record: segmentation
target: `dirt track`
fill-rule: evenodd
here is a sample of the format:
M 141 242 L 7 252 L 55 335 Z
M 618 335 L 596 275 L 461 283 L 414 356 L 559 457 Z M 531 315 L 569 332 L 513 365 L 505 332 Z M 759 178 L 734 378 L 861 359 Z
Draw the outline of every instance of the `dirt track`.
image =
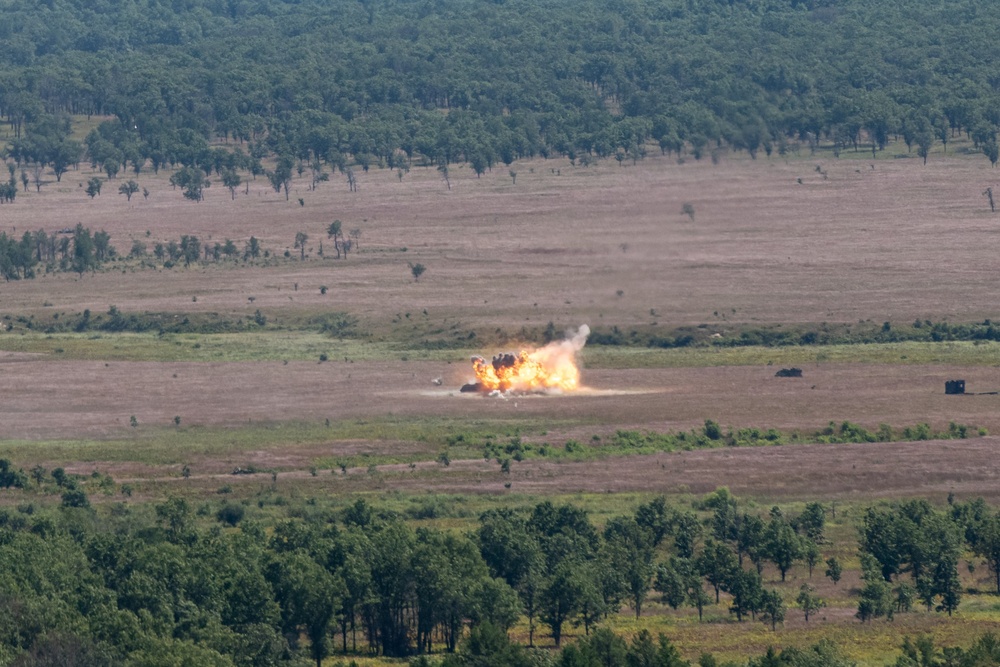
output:
M 924 496 L 943 500 L 951 491 L 961 498 L 983 496 L 995 501 L 1000 499 L 1000 465 L 995 454 L 1000 438 L 990 437 L 959 441 L 929 441 L 910 443 L 827 445 L 813 445 L 692 451 L 610 459 L 600 463 L 547 463 L 535 461 L 517 463 L 509 479 L 498 472 L 496 466 L 475 466 L 483 469 L 470 480 L 467 473 L 437 475 L 432 483 L 417 476 L 402 475 L 388 483 L 394 488 L 426 488 L 446 492 L 507 492 L 504 483 L 511 482 L 509 491 L 519 493 L 636 492 L 705 494 L 725 485 L 738 496 L 797 499 L 846 499 L 879 497 Z
M 279 485 L 293 485 L 306 493 L 343 493 L 352 491 L 567 495 L 578 493 L 651 493 L 704 495 L 724 485 L 740 497 L 774 501 L 801 500 L 866 500 L 874 498 L 926 497 L 941 502 L 951 493 L 961 500 L 981 496 L 992 502 L 1000 502 L 1000 465 L 995 454 L 1000 438 L 992 436 L 964 440 L 740 448 L 729 448 L 611 458 L 597 461 L 557 463 L 536 458 L 514 463 L 510 474 L 502 473 L 495 461 L 471 460 L 454 461 L 446 468 L 429 460 L 412 466 L 401 464 L 381 465 L 375 478 L 364 468 L 351 468 L 345 475 L 324 471 L 314 477 L 307 469 L 315 457 L 328 457 L 342 451 L 340 444 L 308 447 L 299 446 L 283 453 L 272 450 L 234 454 L 230 458 L 192 461 L 193 476 L 181 480 L 177 466 L 138 466 L 128 463 L 91 462 L 68 466 L 68 471 L 85 475 L 95 468 L 113 475 L 117 481 L 131 483 L 157 482 L 166 484 L 165 493 L 174 492 L 178 484 L 211 492 L 225 484 L 254 490 L 272 484 L 270 473 L 231 475 L 236 466 L 279 467 Z
M 775 378 L 773 366 L 684 369 L 584 370 L 584 381 L 593 391 L 561 396 L 531 396 L 502 399 L 460 394 L 457 390 L 468 374 L 462 363 L 416 362 L 296 362 L 190 363 L 61 361 L 37 358 L 0 362 L 0 417 L 5 438 L 123 437 L 130 432 L 129 417 L 134 414 L 142 425 L 171 426 L 174 416 L 181 416 L 185 426 L 244 425 L 249 421 L 312 421 L 382 417 L 452 417 L 549 420 L 561 424 L 577 424 L 584 435 L 618 429 L 687 430 L 711 418 L 724 426 L 816 430 L 831 421 L 857 421 L 873 429 L 882 421 L 898 428 L 926 421 L 939 430 L 952 421 L 1000 432 L 1000 396 L 945 396 L 944 380 L 961 375 L 974 387 L 1000 386 L 1000 372 L 991 368 L 951 368 L 943 366 L 874 366 L 855 364 L 821 364 L 806 366 L 803 378 Z M 436 388 L 430 380 L 442 376 L 447 384 Z

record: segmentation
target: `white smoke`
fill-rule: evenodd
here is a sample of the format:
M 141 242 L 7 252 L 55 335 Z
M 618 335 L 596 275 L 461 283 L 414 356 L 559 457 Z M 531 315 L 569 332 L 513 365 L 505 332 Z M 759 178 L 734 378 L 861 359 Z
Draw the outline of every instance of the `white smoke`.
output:
M 559 369 L 557 373 L 560 377 L 572 377 L 574 386 L 578 383 L 579 378 L 576 357 L 585 345 L 590 332 L 589 325 L 583 324 L 575 331 L 571 330 L 566 332 L 566 338 L 559 341 L 554 341 L 530 353 L 530 357 L 550 369 Z

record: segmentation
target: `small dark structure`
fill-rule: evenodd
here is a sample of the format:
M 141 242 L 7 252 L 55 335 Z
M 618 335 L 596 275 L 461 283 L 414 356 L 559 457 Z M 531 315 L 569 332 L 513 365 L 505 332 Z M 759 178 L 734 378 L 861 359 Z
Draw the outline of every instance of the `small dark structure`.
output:
M 508 352 L 495 355 L 492 360 L 492 365 L 499 376 L 503 369 L 514 367 L 519 360 L 518 355 Z
M 520 356 L 513 353 L 507 352 L 495 355 L 492 359 L 491 364 L 497 377 L 501 379 L 499 389 L 504 392 L 510 388 L 509 383 L 503 379 L 505 369 L 514 368 L 521 360 Z M 463 385 L 460 390 L 461 393 L 475 393 L 480 392 L 485 393 L 491 391 L 488 387 L 477 381 Z M 484 358 L 475 355 L 472 359 L 474 367 L 478 369 L 486 367 L 487 363 Z
M 945 394 L 950 395 L 966 394 L 964 378 L 957 380 L 948 380 L 945 384 Z
M 775 373 L 775 377 L 802 377 L 803 373 L 801 369 L 792 367 L 794 368 L 781 369 Z

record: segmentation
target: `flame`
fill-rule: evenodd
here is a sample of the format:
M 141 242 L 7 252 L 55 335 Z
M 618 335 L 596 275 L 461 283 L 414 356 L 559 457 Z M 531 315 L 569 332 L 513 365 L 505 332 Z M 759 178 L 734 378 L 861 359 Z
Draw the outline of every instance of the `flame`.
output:
M 576 355 L 583 347 L 590 332 L 588 325 L 583 325 L 564 340 L 553 342 L 539 349 L 498 355 L 490 362 L 479 356 L 473 356 L 472 361 L 478 389 L 485 391 L 510 391 L 525 392 L 547 390 L 572 391 L 580 388 L 580 373 L 576 361 Z

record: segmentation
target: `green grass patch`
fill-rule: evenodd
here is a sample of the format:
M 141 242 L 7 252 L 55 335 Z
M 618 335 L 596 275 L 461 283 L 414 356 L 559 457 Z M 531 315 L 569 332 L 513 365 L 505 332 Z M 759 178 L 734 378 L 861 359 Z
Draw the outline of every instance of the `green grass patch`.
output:
M 456 458 L 478 458 L 481 450 L 461 445 L 465 441 L 478 442 L 497 437 L 516 437 L 523 432 L 537 433 L 544 429 L 540 420 L 468 420 L 437 418 L 384 417 L 375 419 L 356 419 L 315 423 L 297 422 L 257 422 L 237 427 L 138 427 L 127 438 L 99 440 L 56 440 L 50 441 L 0 440 L 4 456 L 13 460 L 45 460 L 55 462 L 132 462 L 157 465 L 184 463 L 193 457 L 230 455 L 282 446 L 358 441 L 373 443 L 398 442 L 426 444 L 399 454 L 376 453 L 333 456 L 315 461 L 315 466 L 338 467 L 341 459 L 349 461 L 351 466 L 432 460 L 450 442 L 458 445 L 451 448 Z
M 283 361 L 319 361 L 321 354 L 333 361 L 347 359 L 353 361 L 399 359 L 407 352 L 390 343 L 371 343 L 350 339 L 339 340 L 320 333 L 279 331 L 258 331 L 254 332 L 214 334 L 180 333 L 90 333 L 20 334 L 0 336 L 0 350 L 48 355 L 61 359 L 105 361 L 214 362 Z M 455 355 L 426 353 L 420 358 L 450 357 Z
M 337 338 L 317 330 L 258 329 L 244 332 L 214 333 L 103 332 L 99 331 L 50 333 L 38 331 L 17 331 L 0 334 L 0 350 L 45 355 L 60 359 L 108 361 L 217 362 L 274 361 L 317 361 L 323 353 L 332 361 L 347 359 L 354 361 L 418 360 L 466 364 L 471 354 L 491 354 L 501 349 L 497 347 L 434 349 L 392 341 L 372 341 L 359 338 Z M 806 366 L 812 364 L 858 363 L 875 364 L 986 366 L 1000 365 L 1000 343 L 987 341 L 916 342 L 771 347 L 757 346 L 734 347 L 698 346 L 664 349 L 656 348 L 590 345 L 581 353 L 581 363 L 584 368 L 604 369 L 675 368 L 730 366 Z

